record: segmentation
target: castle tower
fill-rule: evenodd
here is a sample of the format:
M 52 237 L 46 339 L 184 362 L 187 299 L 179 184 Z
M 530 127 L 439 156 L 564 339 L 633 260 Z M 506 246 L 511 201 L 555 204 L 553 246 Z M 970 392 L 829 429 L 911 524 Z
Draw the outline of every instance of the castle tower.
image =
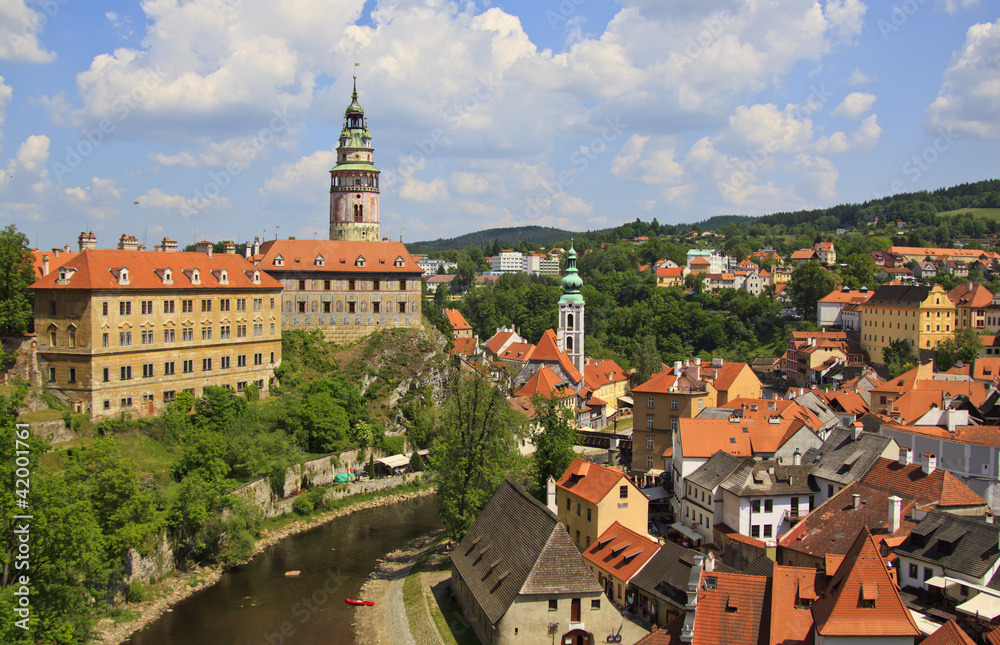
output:
M 373 149 L 370 145 L 371 139 L 364 110 L 358 102 L 355 77 L 352 101 L 345 111 L 345 119 L 337 150 L 337 163 L 331 171 L 330 206 L 330 231 L 329 236 L 330 240 L 377 241 L 381 239 L 379 219 L 379 171 L 373 166 Z
M 567 265 L 564 276 L 561 281 L 563 293 L 558 302 L 559 314 L 559 328 L 557 334 L 559 348 L 565 352 L 582 375 L 584 371 L 584 325 L 585 301 L 580 292 L 583 282 L 579 276 L 576 264 L 576 253 L 571 241 L 571 247 L 567 254 Z

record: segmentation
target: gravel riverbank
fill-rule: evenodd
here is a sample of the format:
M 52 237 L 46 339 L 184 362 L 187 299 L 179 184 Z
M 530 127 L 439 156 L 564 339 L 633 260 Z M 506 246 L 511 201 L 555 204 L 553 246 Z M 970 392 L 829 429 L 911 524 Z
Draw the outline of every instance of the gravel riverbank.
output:
M 225 571 L 220 565 L 195 567 L 187 571 L 179 572 L 150 588 L 151 600 L 141 603 L 122 605 L 124 609 L 136 612 L 140 615 L 134 620 L 118 623 L 106 618 L 99 621 L 92 632 L 93 642 L 108 645 L 119 645 L 165 613 L 171 611 L 171 607 L 195 593 L 216 583 Z M 385 496 L 360 502 L 322 515 L 296 521 L 270 531 L 265 531 L 255 544 L 251 559 L 269 547 L 287 537 L 297 534 L 359 511 L 390 505 L 435 494 L 434 486 L 418 491 Z

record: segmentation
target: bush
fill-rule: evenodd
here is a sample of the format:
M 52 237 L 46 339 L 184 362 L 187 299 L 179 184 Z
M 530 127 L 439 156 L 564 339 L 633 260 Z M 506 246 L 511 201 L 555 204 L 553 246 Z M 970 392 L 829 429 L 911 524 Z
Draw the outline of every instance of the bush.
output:
M 300 515 L 308 515 L 315 509 L 315 501 L 311 494 L 307 493 L 305 494 L 301 494 L 293 501 L 292 508 L 294 512 Z
M 124 590 L 124 598 L 127 603 L 137 603 L 147 601 L 149 596 L 144 584 L 139 580 L 133 579 Z
M 391 455 L 402 454 L 405 443 L 404 438 L 400 436 L 392 436 L 390 437 L 384 437 L 382 444 L 383 444 L 383 449 L 387 455 Z

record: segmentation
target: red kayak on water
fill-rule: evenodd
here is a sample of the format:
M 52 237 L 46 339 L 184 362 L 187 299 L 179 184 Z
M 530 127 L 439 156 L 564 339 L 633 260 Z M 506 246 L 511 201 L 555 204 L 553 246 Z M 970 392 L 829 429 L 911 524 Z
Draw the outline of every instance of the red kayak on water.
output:
M 375 602 L 373 601 L 368 601 L 352 599 L 349 598 L 344 600 L 346 603 L 351 605 L 368 606 L 374 606 Z

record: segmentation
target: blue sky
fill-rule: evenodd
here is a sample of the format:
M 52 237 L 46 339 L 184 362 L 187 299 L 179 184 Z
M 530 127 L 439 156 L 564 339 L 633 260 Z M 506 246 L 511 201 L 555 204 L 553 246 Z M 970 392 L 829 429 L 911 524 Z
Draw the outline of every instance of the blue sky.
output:
M 862 201 L 893 192 L 928 189 L 1000 176 L 1000 9 L 985 0 L 907 0 L 891 4 L 848 0 L 551 0 L 458 3 L 439 0 L 158 0 L 88 3 L 77 0 L 0 0 L 0 220 L 13 223 L 40 248 L 72 244 L 84 229 L 96 232 L 101 247 L 111 247 L 123 232 L 155 244 L 164 235 L 180 241 L 327 236 L 329 174 L 356 63 L 360 101 L 368 113 L 377 166 L 382 170 L 382 233 L 414 242 L 500 226 L 540 224 L 582 231 L 639 219 L 691 223 L 719 214 L 758 214 Z

